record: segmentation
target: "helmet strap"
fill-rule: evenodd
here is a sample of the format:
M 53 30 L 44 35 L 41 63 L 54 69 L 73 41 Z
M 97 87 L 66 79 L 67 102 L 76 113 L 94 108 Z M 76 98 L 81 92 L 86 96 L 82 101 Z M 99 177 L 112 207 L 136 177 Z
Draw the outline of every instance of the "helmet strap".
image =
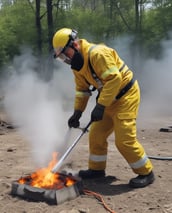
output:
M 67 43 L 63 49 L 62 52 L 63 53 L 66 49 L 67 48 L 69 47 L 74 48 L 72 44 L 73 44 L 73 41 L 77 38 L 77 34 L 78 32 L 76 30 L 72 29 L 72 31 L 70 35 L 69 34 L 69 39 Z M 76 50 L 76 49 L 75 48 L 75 50 Z

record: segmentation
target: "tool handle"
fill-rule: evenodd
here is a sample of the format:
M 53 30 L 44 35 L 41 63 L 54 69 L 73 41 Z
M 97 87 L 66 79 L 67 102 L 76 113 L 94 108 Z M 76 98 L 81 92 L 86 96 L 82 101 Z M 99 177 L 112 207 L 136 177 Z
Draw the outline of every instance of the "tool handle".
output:
M 92 122 L 91 120 L 86 126 L 83 130 L 82 128 L 82 132 L 73 143 L 67 150 L 61 158 L 56 164 L 51 171 L 53 173 L 57 172 L 58 170 L 61 166 L 63 162 L 67 157 L 73 149 L 77 143 L 78 143 L 80 139 L 87 131 L 87 130 L 91 124 Z
M 92 122 L 92 120 L 89 121 L 89 122 L 83 130 L 83 133 L 87 132 L 88 129 Z

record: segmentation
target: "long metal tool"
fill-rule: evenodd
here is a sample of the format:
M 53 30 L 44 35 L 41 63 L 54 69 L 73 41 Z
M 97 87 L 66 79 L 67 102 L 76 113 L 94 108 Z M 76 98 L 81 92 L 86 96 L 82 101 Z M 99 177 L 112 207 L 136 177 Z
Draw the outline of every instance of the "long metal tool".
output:
M 86 126 L 85 128 L 81 129 L 82 131 L 80 135 L 78 135 L 78 136 L 73 143 L 67 150 L 57 163 L 53 168 L 51 171 L 52 173 L 56 173 L 61 166 L 63 162 L 67 157 L 79 141 L 81 138 L 87 131 L 92 122 L 91 120 Z

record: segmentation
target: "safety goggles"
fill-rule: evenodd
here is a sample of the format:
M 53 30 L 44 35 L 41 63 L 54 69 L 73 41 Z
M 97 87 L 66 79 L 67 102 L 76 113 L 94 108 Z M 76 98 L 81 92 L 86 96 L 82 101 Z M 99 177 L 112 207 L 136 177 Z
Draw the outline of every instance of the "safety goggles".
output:
M 66 49 L 70 47 L 63 47 L 65 48 L 58 47 L 60 48 L 56 48 L 55 51 L 54 58 L 57 58 L 55 59 L 62 61 L 60 62 L 64 62 L 70 65 L 71 63 L 71 59 L 67 56 L 65 55 L 65 51 L 68 50 Z

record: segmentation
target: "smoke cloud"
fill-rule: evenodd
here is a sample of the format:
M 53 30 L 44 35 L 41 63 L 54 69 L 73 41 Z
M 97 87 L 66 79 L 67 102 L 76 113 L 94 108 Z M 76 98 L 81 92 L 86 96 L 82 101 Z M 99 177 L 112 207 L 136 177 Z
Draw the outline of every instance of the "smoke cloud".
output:
M 151 124 L 151 121 L 155 121 L 159 122 L 159 127 L 162 127 L 162 125 L 171 125 L 172 119 L 170 122 L 170 118 L 172 115 L 172 82 L 171 84 L 172 76 L 172 40 L 168 40 L 170 41 L 164 41 L 162 44 L 163 50 L 164 53 L 162 58 L 158 60 L 153 59 L 147 60 L 142 62 L 142 71 L 139 76 L 139 74 L 137 74 L 138 79 L 140 83 L 141 91 L 141 101 L 140 116 L 143 120 L 143 118 L 148 121 L 146 122 Z
M 48 82 L 41 79 L 35 71 L 37 65 L 37 61 L 29 51 L 15 58 L 11 68 L 11 74 L 5 84 L 4 89 L 5 96 L 4 105 L 7 113 L 12 122 L 18 129 L 29 143 L 30 144 L 35 162 L 40 166 L 45 165 L 52 159 L 52 152 L 57 151 L 61 154 L 63 153 L 66 145 L 64 143 L 64 136 L 68 128 L 67 125 L 67 117 L 68 115 L 65 108 L 69 108 L 66 100 L 71 98 L 73 95 L 71 91 L 75 91 L 68 87 L 73 83 L 68 84 L 70 77 L 70 72 L 61 68 L 62 72 L 54 72 L 52 80 Z

